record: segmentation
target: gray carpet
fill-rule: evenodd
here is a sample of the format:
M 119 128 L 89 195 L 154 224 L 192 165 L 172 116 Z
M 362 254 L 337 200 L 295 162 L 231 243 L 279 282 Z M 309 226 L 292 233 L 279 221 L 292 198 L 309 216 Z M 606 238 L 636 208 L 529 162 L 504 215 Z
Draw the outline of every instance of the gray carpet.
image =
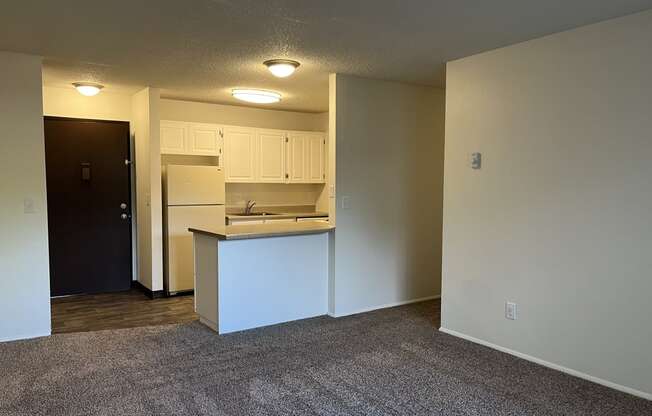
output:
M 85 333 L 58 335 L 43 339 L 0 344 L 0 415 L 7 415 L 456 415 L 652 415 L 652 403 L 615 391 L 437 332 L 439 303 L 429 302 L 339 319 L 318 318 L 219 337 L 198 323 Z

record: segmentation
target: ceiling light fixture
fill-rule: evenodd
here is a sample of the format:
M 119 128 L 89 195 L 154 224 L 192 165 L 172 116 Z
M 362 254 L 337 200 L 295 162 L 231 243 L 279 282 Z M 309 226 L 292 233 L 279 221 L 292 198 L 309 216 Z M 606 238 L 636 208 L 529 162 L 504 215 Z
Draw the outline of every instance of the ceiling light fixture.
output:
M 284 59 L 271 59 L 273 60 L 268 60 L 263 63 L 269 70 L 274 76 L 282 78 L 292 75 L 295 71 L 300 65 L 300 63 L 296 61 Z
M 260 90 L 250 89 L 233 89 L 232 94 L 235 98 L 243 101 L 260 104 L 266 104 L 279 102 L 281 99 L 281 94 L 271 91 Z
M 83 83 L 77 82 L 72 84 L 77 90 L 81 94 L 85 96 L 94 96 L 98 94 L 103 87 L 103 86 L 99 84 L 87 83 Z

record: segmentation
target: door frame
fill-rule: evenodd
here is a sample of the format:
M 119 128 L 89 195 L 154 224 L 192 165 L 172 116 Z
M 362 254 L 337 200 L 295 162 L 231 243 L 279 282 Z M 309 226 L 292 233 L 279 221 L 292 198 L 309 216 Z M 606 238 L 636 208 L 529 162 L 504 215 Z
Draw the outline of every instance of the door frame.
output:
M 126 124 L 129 130 L 128 141 L 128 158 L 125 162 L 129 167 L 128 171 L 129 183 L 129 198 L 128 205 L 130 208 L 131 221 L 130 244 L 130 252 L 131 274 L 130 279 L 134 287 L 135 276 L 137 276 L 137 247 L 134 243 L 137 239 L 137 227 L 135 182 L 135 166 L 133 162 L 134 146 L 133 136 L 131 132 L 131 121 L 111 120 L 86 118 L 44 115 L 43 120 L 59 120 L 72 121 L 93 122 L 122 124 Z M 43 136 L 44 144 L 46 139 L 44 134 Z M 46 186 L 46 201 L 47 199 L 47 188 Z

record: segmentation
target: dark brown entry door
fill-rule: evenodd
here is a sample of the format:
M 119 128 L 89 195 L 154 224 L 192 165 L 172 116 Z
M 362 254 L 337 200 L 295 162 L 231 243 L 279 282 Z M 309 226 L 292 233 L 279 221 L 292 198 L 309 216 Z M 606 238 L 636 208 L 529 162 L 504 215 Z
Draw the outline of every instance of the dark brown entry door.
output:
M 130 170 L 125 161 L 129 159 L 129 123 L 123 122 L 84 120 L 46 117 L 44 121 L 45 135 L 51 295 L 56 296 L 85 293 L 96 293 L 126 290 L 130 288 L 132 274 L 131 263 Z

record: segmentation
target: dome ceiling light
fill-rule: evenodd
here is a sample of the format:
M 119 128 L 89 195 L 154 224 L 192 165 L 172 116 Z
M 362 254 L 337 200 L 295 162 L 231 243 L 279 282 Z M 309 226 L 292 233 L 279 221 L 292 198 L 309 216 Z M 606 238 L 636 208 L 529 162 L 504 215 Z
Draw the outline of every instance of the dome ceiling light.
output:
M 281 94 L 271 91 L 260 90 L 252 89 L 233 89 L 232 92 L 233 97 L 240 100 L 252 103 L 261 104 L 267 104 L 279 102 L 281 99 Z
M 273 60 L 268 60 L 263 63 L 269 70 L 274 76 L 282 78 L 288 77 L 294 73 L 296 69 L 300 66 L 299 62 L 293 60 L 281 59 L 271 59 Z
M 85 96 L 93 96 L 97 95 L 104 86 L 99 84 L 79 82 L 76 82 L 72 84 L 77 90 L 81 94 Z

